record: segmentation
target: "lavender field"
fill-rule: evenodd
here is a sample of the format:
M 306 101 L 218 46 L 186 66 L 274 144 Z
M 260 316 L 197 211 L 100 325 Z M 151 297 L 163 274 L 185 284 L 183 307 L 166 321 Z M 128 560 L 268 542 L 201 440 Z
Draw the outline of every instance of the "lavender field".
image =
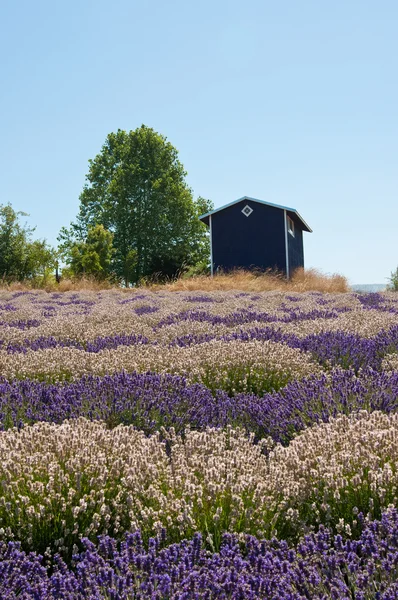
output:
M 0 292 L 0 599 L 211 599 L 398 599 L 398 293 L 379 293 L 185 292 L 108 290 L 99 292 Z

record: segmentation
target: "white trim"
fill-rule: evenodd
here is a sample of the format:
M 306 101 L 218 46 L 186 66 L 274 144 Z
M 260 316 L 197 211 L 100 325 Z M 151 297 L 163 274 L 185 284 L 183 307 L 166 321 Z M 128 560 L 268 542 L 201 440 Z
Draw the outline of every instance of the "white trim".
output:
M 243 216 L 249 217 L 253 212 L 253 210 L 247 203 L 244 208 L 240 211 L 245 215 Z
M 288 215 L 287 216 L 287 223 L 288 233 L 294 237 L 295 237 L 295 228 L 293 219 Z
M 296 209 L 280 205 L 262 200 L 246 196 L 240 198 L 214 210 L 204 214 L 199 217 L 201 220 L 206 217 L 208 217 L 213 214 L 217 212 L 233 205 L 242 201 L 247 200 L 260 203 L 266 205 L 285 210 L 296 214 L 299 219 L 306 228 L 307 228 L 308 232 L 312 232 L 312 230 L 304 220 L 301 216 Z
M 211 266 L 210 264 L 211 270 L 211 277 L 213 277 L 213 255 L 212 236 L 212 217 L 210 213 L 209 217 L 209 221 L 210 237 L 210 256 Z
M 287 213 L 285 208 L 284 213 L 284 224 L 285 240 L 285 244 L 286 264 L 286 274 L 288 280 L 290 276 L 289 269 L 288 250 L 288 241 L 287 222 Z

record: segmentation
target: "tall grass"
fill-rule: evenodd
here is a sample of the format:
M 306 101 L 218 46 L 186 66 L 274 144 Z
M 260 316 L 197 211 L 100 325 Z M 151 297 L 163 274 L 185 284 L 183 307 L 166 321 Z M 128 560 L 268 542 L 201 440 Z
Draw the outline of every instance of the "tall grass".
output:
M 119 287 L 112 284 L 108 281 L 99 281 L 94 278 L 81 278 L 77 279 L 61 279 L 60 283 L 58 283 L 53 279 L 44 281 L 34 280 L 29 280 L 10 282 L 0 281 L 0 290 L 13 291 L 28 291 L 37 289 L 41 289 L 48 292 L 88 291 L 98 291 L 116 288 Z
M 153 290 L 164 289 L 170 291 L 217 291 L 240 290 L 251 292 L 274 291 L 297 292 L 316 291 L 334 293 L 340 292 L 344 293 L 350 291 L 347 279 L 343 276 L 338 274 L 326 275 L 315 269 L 308 269 L 298 268 L 288 281 L 283 273 L 272 271 L 267 271 L 263 273 L 254 272 L 238 269 L 228 273 L 217 274 L 212 277 L 204 275 L 188 278 L 181 277 L 175 281 L 164 284 L 147 284 L 149 288 Z
M 293 292 L 301 292 L 314 291 L 334 293 L 344 293 L 350 291 L 347 279 L 343 276 L 338 274 L 326 275 L 315 269 L 307 269 L 298 268 L 288 281 L 283 273 L 273 271 L 259 272 L 254 272 L 237 269 L 228 273 L 215 274 L 213 278 L 208 275 L 203 275 L 187 278 L 182 275 L 178 279 L 163 283 L 156 282 L 155 278 L 141 282 L 139 286 L 154 291 L 162 290 L 173 291 L 219 291 L 238 290 L 250 292 L 276 291 Z M 34 289 L 42 289 L 48 292 L 89 291 L 96 291 L 114 289 L 129 292 L 132 288 L 124 288 L 106 281 L 99 281 L 93 278 L 83 278 L 79 279 L 61 279 L 60 284 L 53 280 L 47 281 L 40 284 L 31 281 L 17 282 L 0 282 L 0 289 L 11 291 L 28 291 Z

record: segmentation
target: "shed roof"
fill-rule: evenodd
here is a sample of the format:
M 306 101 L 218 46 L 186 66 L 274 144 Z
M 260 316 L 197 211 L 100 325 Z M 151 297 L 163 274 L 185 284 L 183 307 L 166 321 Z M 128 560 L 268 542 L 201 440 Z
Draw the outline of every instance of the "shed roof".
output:
M 251 201 L 266 205 L 285 210 L 295 216 L 300 222 L 303 230 L 308 232 L 312 232 L 312 230 L 300 215 L 296 209 L 280 205 L 266 201 L 246 196 L 244 196 L 236 200 L 214 210 L 200 216 L 199 219 L 203 221 L 205 224 L 209 225 L 209 217 L 214 214 L 242 201 Z

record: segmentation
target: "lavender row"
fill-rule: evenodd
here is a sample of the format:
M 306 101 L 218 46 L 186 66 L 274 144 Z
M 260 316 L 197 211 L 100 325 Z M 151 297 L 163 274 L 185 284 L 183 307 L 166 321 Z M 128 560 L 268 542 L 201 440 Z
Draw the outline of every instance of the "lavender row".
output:
M 0 425 L 2 430 L 42 421 L 60 423 L 67 419 L 82 417 L 106 421 L 111 427 L 120 424 L 133 424 L 148 434 L 157 432 L 160 427 L 174 427 L 177 432 L 182 432 L 188 427 L 200 430 L 209 427 L 240 426 L 255 434 L 258 439 L 269 435 L 276 441 L 287 443 L 295 434 L 311 424 L 328 421 L 330 417 L 349 413 L 355 410 L 380 410 L 386 413 L 395 412 L 398 407 L 398 373 L 380 373 L 370 369 L 363 371 L 359 377 L 351 370 L 334 369 L 331 373 L 309 377 L 302 381 L 293 381 L 277 393 L 268 393 L 261 397 L 250 394 L 239 394 L 232 398 L 219 389 L 214 396 L 206 386 L 199 384 L 189 385 L 185 378 L 169 375 L 128 373 L 119 373 L 104 377 L 85 377 L 73 383 L 55 385 L 30 380 L 0 381 Z
M 253 340 L 278 342 L 311 354 L 313 358 L 324 367 L 339 366 L 343 368 L 352 368 L 357 372 L 362 368 L 370 367 L 376 370 L 381 370 L 383 359 L 389 354 L 398 352 L 398 325 L 394 325 L 387 331 L 382 331 L 372 338 L 365 338 L 353 333 L 342 331 L 327 331 L 302 337 L 270 327 L 257 327 L 250 330 L 230 333 L 226 335 L 198 334 L 189 334 L 177 337 L 170 343 L 171 347 L 176 346 L 185 347 L 207 342 L 216 339 L 227 341 L 249 341 Z M 105 349 L 115 349 L 121 346 L 128 346 L 150 343 L 149 339 L 142 335 L 128 334 L 120 335 L 99 336 L 92 341 L 83 343 L 72 339 L 59 340 L 52 336 L 39 338 L 31 340 L 27 339 L 23 342 L 8 343 L 4 349 L 9 353 L 25 353 L 29 350 L 42 350 L 50 348 L 62 348 L 71 347 L 93 353 L 97 353 Z
M 178 324 L 185 321 L 194 322 L 206 322 L 212 325 L 222 325 L 226 327 L 233 327 L 255 322 L 264 323 L 291 323 L 303 321 L 308 321 L 316 319 L 336 319 L 341 313 L 350 312 L 350 308 L 341 307 L 343 308 L 327 311 L 323 310 L 313 310 L 310 312 L 304 312 L 298 310 L 285 309 L 283 316 L 277 316 L 264 312 L 258 312 L 251 310 L 243 309 L 224 316 L 217 315 L 199 310 L 197 311 L 191 310 L 169 315 L 157 323 L 154 328 L 155 331 L 169 325 Z M 20 320 L 11 321 L 0 321 L 0 327 L 9 327 L 24 330 L 34 327 L 38 327 L 42 322 L 37 319 Z M 150 305 L 143 305 L 134 309 L 134 313 L 139 316 L 155 313 L 159 311 L 159 307 Z M 55 317 L 55 308 L 51 306 L 45 306 L 41 312 L 40 317 Z M 78 314 L 87 314 L 89 313 L 69 313 L 69 315 Z
M 73 339 L 57 339 L 53 336 L 44 337 L 44 336 L 31 340 L 27 339 L 22 342 L 9 343 L 4 347 L 0 341 L 0 348 L 5 349 L 9 354 L 20 353 L 25 353 L 29 350 L 42 350 L 52 348 L 65 348 L 69 347 L 78 349 L 93 353 L 97 353 L 106 349 L 115 349 L 120 346 L 128 346 L 140 344 L 149 344 L 149 339 L 139 334 L 137 335 L 133 334 L 119 335 L 99 336 L 92 341 L 88 341 L 83 343 Z
M 318 319 L 329 319 L 336 318 L 340 313 L 352 310 L 344 307 L 330 311 L 318 311 L 304 312 L 288 309 L 288 315 L 280 317 L 266 313 L 261 313 L 244 309 L 224 316 L 216 315 L 203 311 L 184 311 L 180 313 L 169 315 L 154 326 L 152 331 L 156 331 L 167 325 L 180 324 L 185 321 L 195 324 L 197 322 L 204 322 L 213 325 L 222 325 L 226 327 L 234 327 L 255 322 L 260 323 L 288 323 Z M 98 336 L 89 344 L 72 339 L 58 339 L 53 336 L 40 336 L 36 339 L 27 339 L 22 342 L 10 342 L 6 345 L 4 340 L 0 340 L 0 346 L 9 352 L 23 352 L 30 348 L 34 350 L 57 347 L 74 347 L 93 352 L 97 352 L 104 348 L 115 348 L 120 345 L 130 345 L 136 343 L 134 334 L 129 335 Z M 5 322 L 0 321 L 0 326 L 15 328 L 22 330 L 39 327 L 41 323 L 36 319 Z M 148 305 L 143 305 L 134 310 L 138 316 L 157 312 L 159 308 Z M 106 339 L 110 345 L 106 345 L 102 341 Z
M 110 535 L 121 540 L 125 532 L 141 530 L 145 540 L 167 528 L 169 541 L 177 542 L 198 532 L 203 534 L 210 549 L 219 550 L 223 532 L 255 535 L 259 538 L 296 540 L 322 525 L 332 527 L 336 532 L 357 538 L 364 527 L 358 513 L 366 513 L 368 518 L 379 518 L 391 503 L 396 504 L 398 485 L 398 413 L 386 414 L 379 411 L 361 411 L 306 428 L 286 446 L 275 444 L 269 437 L 255 444 L 253 436 L 238 428 L 207 428 L 203 431 L 185 431 L 184 436 L 165 430 L 149 437 L 134 427 L 119 426 L 110 430 L 104 422 L 81 419 L 66 421 L 61 425 L 41 423 L 5 432 L 0 436 L 0 480 L 2 484 L 0 507 L 0 537 L 6 541 L 19 540 L 25 550 L 60 554 L 69 561 L 84 536 L 96 543 L 98 535 Z
M 236 332 L 221 336 L 187 334 L 176 338 L 170 345 L 183 347 L 207 342 L 214 339 L 248 341 L 254 340 L 261 341 L 272 341 L 285 344 L 289 346 L 311 354 L 315 360 L 325 367 L 333 367 L 352 368 L 357 372 L 362 368 L 370 367 L 375 370 L 381 370 L 383 359 L 389 354 L 398 352 L 398 325 L 394 325 L 387 331 L 382 331 L 372 338 L 365 338 L 353 333 L 342 331 L 327 331 L 302 337 L 270 327 L 263 328 L 259 327 L 244 331 Z
M 21 319 L 13 321 L 0 321 L 0 326 L 3 327 L 19 329 L 19 330 L 24 331 L 31 328 L 35 328 L 40 326 L 40 321 L 36 319 Z
M 224 316 L 214 314 L 201 310 L 188 310 L 178 313 L 169 315 L 158 323 L 155 327 L 156 330 L 160 328 L 184 321 L 203 322 L 207 322 L 213 325 L 223 325 L 229 327 L 255 322 L 264 323 L 289 323 L 301 321 L 308 321 L 316 319 L 334 319 L 343 313 L 350 312 L 352 309 L 348 307 L 342 307 L 329 310 L 325 310 L 315 309 L 308 312 L 301 311 L 299 308 L 290 308 L 282 306 L 280 310 L 286 314 L 278 316 L 264 312 L 260 312 L 243 308 L 239 311 L 233 312 Z
M 101 537 L 97 546 L 84 539 L 85 549 L 74 557 L 74 567 L 69 569 L 59 557 L 51 572 L 40 555 L 24 553 L 17 543 L 0 544 L 0 596 L 5 600 L 49 600 L 61 598 L 65 600 L 82 600 L 107 598 L 111 600 L 144 599 L 163 600 L 225 599 L 246 600 L 268 599 L 305 600 L 323 600 L 330 598 L 345 600 L 363 600 L 373 598 L 380 600 L 395 600 L 398 594 L 397 574 L 398 564 L 398 514 L 395 508 L 384 513 L 380 521 L 367 522 L 359 541 L 344 540 L 340 535 L 332 536 L 328 530 L 321 527 L 318 533 L 306 536 L 295 548 L 280 540 L 262 541 L 250 536 L 240 539 L 230 533 L 224 536 L 219 553 L 211 553 L 205 550 L 199 533 L 190 540 L 164 547 L 164 538 L 152 538 L 146 548 L 139 533 L 127 534 L 121 545 L 109 537 Z

